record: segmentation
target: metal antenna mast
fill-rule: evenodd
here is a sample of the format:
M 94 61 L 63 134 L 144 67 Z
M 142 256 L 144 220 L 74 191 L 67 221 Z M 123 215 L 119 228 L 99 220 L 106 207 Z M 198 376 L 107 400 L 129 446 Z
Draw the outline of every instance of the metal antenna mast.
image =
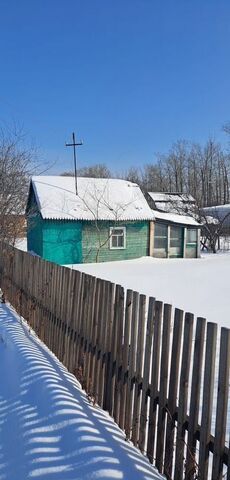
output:
M 68 144 L 67 142 L 65 145 L 67 147 L 73 147 L 74 157 L 74 165 L 75 181 L 75 185 L 76 195 L 78 195 L 77 180 L 77 162 L 76 151 L 76 147 L 79 146 L 83 145 L 83 143 L 82 141 L 78 142 L 75 142 L 75 134 L 73 131 L 72 136 L 73 142 Z

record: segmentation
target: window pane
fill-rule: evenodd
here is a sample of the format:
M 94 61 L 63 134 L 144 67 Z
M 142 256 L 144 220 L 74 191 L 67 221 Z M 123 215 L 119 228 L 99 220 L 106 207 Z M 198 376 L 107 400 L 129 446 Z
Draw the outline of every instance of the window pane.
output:
M 170 247 L 179 247 L 181 246 L 181 242 L 180 239 L 171 239 L 170 243 Z
M 183 230 L 181 229 L 183 228 L 177 227 L 171 227 L 170 232 L 171 239 L 178 240 L 180 240 L 181 242 Z
M 196 243 L 197 241 L 197 233 L 196 229 L 188 229 L 187 232 L 187 243 Z
M 119 236 L 117 237 L 118 241 L 118 247 L 123 247 L 124 245 L 124 237 L 123 236 Z
M 116 236 L 112 236 L 112 247 L 115 248 L 117 247 L 117 237 Z
M 179 227 L 173 227 L 173 225 L 170 229 L 170 257 L 181 256 L 182 256 L 183 240 L 183 228 Z
M 157 239 L 155 236 L 154 243 L 154 248 L 162 249 L 166 249 L 167 247 L 167 238 L 163 237 L 161 238 L 157 237 Z
M 113 234 L 120 235 L 122 235 L 123 237 L 124 233 L 123 229 L 113 229 Z
M 167 237 L 167 232 L 168 228 L 167 225 L 161 224 L 156 223 L 155 226 L 155 231 L 154 236 L 157 237 Z

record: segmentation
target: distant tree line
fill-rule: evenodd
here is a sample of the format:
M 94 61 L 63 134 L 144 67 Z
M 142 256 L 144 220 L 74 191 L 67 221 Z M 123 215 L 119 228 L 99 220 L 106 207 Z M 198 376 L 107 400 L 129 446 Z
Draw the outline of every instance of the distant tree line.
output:
M 189 193 L 195 198 L 197 203 L 200 208 L 207 206 L 225 204 L 230 202 L 229 188 L 230 186 L 230 154 L 224 150 L 220 144 L 210 138 L 203 147 L 196 143 L 190 143 L 184 140 L 178 141 L 172 146 L 168 153 L 164 155 L 158 154 L 155 162 L 147 164 L 141 167 L 136 167 L 132 166 L 124 172 L 113 172 L 104 164 L 97 164 L 78 169 L 78 176 L 112 178 L 123 178 L 139 184 L 144 192 L 148 191 Z M 64 172 L 63 175 L 73 175 L 73 172 Z

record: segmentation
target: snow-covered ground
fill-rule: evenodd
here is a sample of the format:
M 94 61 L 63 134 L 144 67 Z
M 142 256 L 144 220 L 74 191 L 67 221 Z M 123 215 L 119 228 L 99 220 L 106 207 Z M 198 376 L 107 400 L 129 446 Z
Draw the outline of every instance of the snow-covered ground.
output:
M 37 338 L 29 329 L 26 323 L 20 321 L 14 311 L 5 305 L 0 305 L 0 476 L 0 480 L 23 480 L 34 478 L 44 480 L 82 480 L 109 479 L 156 480 L 162 478 L 149 463 L 130 443 L 126 442 L 123 434 L 106 412 L 90 404 L 76 380 Z
M 199 259 L 160 259 L 145 257 L 135 260 L 94 264 L 75 265 L 72 267 L 82 271 L 111 281 L 120 284 L 126 288 L 132 289 L 144 294 L 155 297 L 159 300 L 172 304 L 174 306 L 193 313 L 198 316 L 204 317 L 208 320 L 230 328 L 230 297 L 229 293 L 230 273 L 230 253 L 208 254 Z

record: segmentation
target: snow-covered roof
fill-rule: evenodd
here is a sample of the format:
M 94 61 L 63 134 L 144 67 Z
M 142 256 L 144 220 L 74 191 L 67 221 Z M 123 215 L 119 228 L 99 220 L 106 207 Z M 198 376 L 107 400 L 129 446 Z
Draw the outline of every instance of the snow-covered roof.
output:
M 154 207 L 161 212 L 165 212 L 169 213 L 186 215 L 193 216 L 195 212 L 194 213 L 195 203 L 195 199 L 190 194 L 176 193 L 148 192 L 149 196 L 154 203 Z
M 34 192 L 41 215 L 45 219 L 80 220 L 112 220 L 116 221 L 133 220 L 154 220 L 154 215 L 143 195 L 138 185 L 129 181 L 118 179 L 104 179 L 79 177 L 77 181 L 78 189 L 78 196 L 75 192 L 75 181 L 74 177 L 56 176 L 34 176 L 31 181 Z
M 148 192 L 148 193 L 154 202 L 184 202 L 182 203 L 193 202 L 194 204 L 195 200 L 194 197 L 190 194 L 180 193 L 156 192 Z
M 215 212 L 222 211 L 226 211 L 226 214 L 230 209 L 230 204 L 226 204 L 222 205 L 219 205 L 215 206 L 205 207 L 204 206 L 203 211 L 211 211 L 215 213 Z
M 205 219 L 204 223 L 210 223 L 217 224 L 221 221 L 225 227 L 230 225 L 230 204 L 223 204 L 225 205 L 220 205 L 208 207 L 204 207 L 202 210 L 204 214 Z M 213 221 L 212 222 L 206 219 L 211 219 L 212 217 Z
M 157 210 L 153 210 L 154 215 L 156 219 L 156 220 L 160 220 L 164 221 L 169 222 L 186 225 L 195 226 L 197 227 L 200 226 L 199 222 L 192 217 L 184 215 L 177 214 L 175 213 L 171 213 L 161 212 Z

